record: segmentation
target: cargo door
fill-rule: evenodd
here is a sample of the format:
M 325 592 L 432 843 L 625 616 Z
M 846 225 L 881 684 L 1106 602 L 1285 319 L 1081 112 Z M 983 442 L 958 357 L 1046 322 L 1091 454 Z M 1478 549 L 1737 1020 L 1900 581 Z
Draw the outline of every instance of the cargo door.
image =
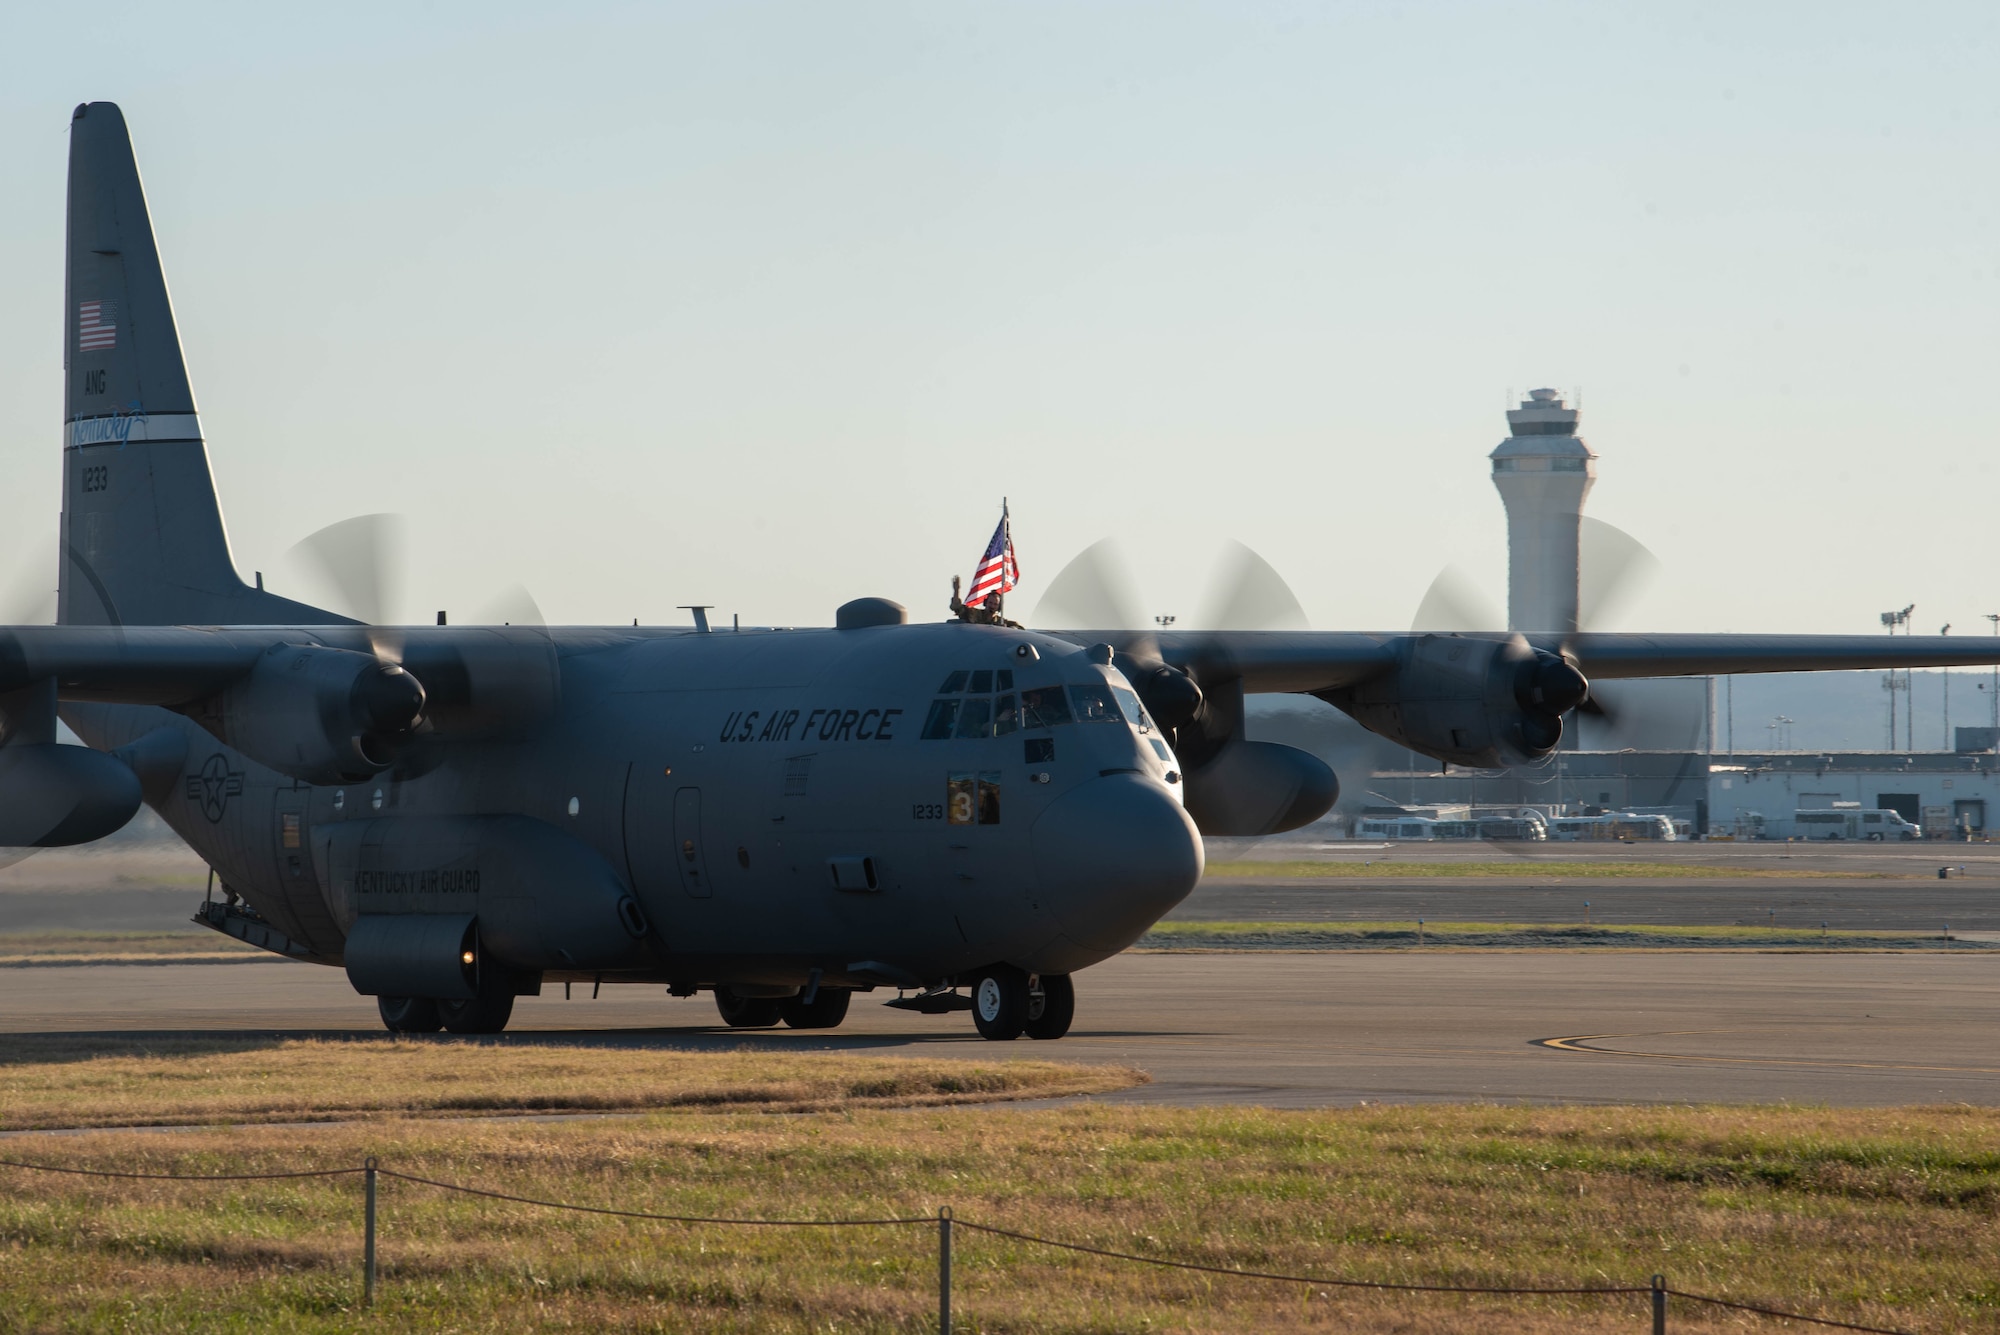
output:
M 675 844 L 674 857 L 684 892 L 692 898 L 709 898 L 711 894 L 701 823 L 701 791 L 695 787 L 682 787 L 675 792 L 673 823 Z

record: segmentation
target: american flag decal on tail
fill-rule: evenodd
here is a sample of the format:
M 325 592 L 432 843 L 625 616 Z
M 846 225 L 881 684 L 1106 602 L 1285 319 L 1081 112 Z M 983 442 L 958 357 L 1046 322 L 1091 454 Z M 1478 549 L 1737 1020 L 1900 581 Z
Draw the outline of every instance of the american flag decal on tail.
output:
M 78 334 L 78 350 L 85 352 L 111 349 L 115 347 L 116 335 L 115 317 L 116 307 L 113 302 L 99 300 L 80 302 L 79 307 Z
M 990 596 L 997 594 L 1003 595 L 1015 588 L 1019 581 L 1019 570 L 1012 541 L 1008 514 L 1003 503 L 1003 515 L 974 573 L 971 588 L 964 604 L 970 607 L 983 607 Z

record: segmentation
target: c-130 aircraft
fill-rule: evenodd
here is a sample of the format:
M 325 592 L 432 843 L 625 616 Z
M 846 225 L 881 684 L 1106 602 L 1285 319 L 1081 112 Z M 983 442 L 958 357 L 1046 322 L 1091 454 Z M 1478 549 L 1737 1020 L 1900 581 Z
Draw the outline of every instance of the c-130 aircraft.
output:
M 497 1032 L 517 998 L 554 983 L 663 983 L 674 996 L 710 990 L 729 1026 L 823 1028 L 841 1023 L 854 992 L 894 987 L 897 1006 L 929 1014 L 968 1009 L 986 1039 L 1061 1038 L 1074 1016 L 1073 974 L 1126 948 L 1192 889 L 1203 869 L 1202 834 L 1265 835 L 1310 823 L 1334 804 L 1336 776 L 1305 751 L 1245 739 L 1243 698 L 1253 692 L 1311 693 L 1414 751 L 1461 766 L 1532 763 L 1550 756 L 1595 678 L 1989 663 L 1994 651 L 1972 640 L 1838 636 L 1037 631 L 1001 624 L 907 624 L 900 605 L 866 597 L 840 607 L 833 629 L 371 626 L 244 584 L 232 563 L 126 124 L 114 103 L 75 108 L 69 161 L 63 498 L 57 625 L 0 628 L 0 846 L 81 844 L 118 830 L 145 801 L 216 870 L 228 897 L 203 903 L 196 921 L 292 958 L 343 968 L 393 1032 Z M 88 745 L 57 745 L 58 716 Z

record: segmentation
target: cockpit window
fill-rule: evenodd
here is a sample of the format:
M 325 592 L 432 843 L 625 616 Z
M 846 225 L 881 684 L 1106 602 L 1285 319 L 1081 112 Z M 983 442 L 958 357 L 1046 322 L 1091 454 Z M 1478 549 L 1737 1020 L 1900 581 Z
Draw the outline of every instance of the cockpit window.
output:
M 1151 733 L 1153 725 L 1136 693 L 1124 687 L 1113 686 L 1112 691 L 1127 721 L 1142 734 Z
M 931 704 L 921 736 L 923 740 L 936 740 L 949 738 L 952 734 L 953 726 L 958 714 L 961 702 L 956 700 L 936 700 Z
M 1006 694 L 998 697 L 995 703 L 993 730 L 994 736 L 1003 736 L 1015 732 L 1020 725 L 1020 717 L 1015 695 Z
M 968 674 L 966 670 L 959 670 L 951 673 L 938 690 L 938 694 L 942 695 L 960 693 L 965 687 Z
M 991 735 L 991 700 L 982 697 L 966 699 L 959 714 L 955 735 L 959 738 L 983 738 Z
M 1083 722 L 1121 722 L 1123 717 L 1114 702 L 1108 687 L 1102 684 L 1072 686 L 1068 688 L 1077 719 Z
M 1072 721 L 1067 701 L 1062 686 L 1052 686 L 1021 691 L 1021 723 L 1024 728 L 1050 728 L 1067 724 Z
M 995 671 L 995 689 L 999 691 L 1010 691 L 1014 688 L 1013 674 L 1012 670 L 1003 669 Z
M 966 689 L 972 694 L 988 694 L 993 690 L 991 680 L 993 673 L 989 670 L 977 670 L 970 673 L 970 681 Z

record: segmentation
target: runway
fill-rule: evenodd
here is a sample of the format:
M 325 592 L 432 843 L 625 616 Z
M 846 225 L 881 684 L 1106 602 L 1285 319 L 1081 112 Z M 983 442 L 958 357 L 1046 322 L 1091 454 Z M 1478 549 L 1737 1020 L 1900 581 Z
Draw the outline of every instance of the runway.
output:
M 1058 1043 L 985 1044 L 965 1016 L 919 1017 L 881 1008 L 885 994 L 857 997 L 847 1025 L 833 1034 L 721 1030 L 709 998 L 670 999 L 660 987 L 607 989 L 602 1000 L 563 1000 L 560 989 L 520 1003 L 505 1043 L 564 1038 L 630 1046 L 836 1048 L 1131 1063 L 1154 1079 L 1115 1101 L 1291 1107 L 1440 1101 L 1581 1102 L 1798 1102 L 1856 1106 L 1951 1102 L 2000 1105 L 2000 960 L 1988 955 L 1669 952 L 1399 952 L 1126 954 L 1078 976 L 1079 1014 L 1072 1036 Z M 379 1034 L 373 1003 L 352 993 L 340 971 L 280 961 L 272 963 L 0 970 L 0 1029 L 9 1032 Z

